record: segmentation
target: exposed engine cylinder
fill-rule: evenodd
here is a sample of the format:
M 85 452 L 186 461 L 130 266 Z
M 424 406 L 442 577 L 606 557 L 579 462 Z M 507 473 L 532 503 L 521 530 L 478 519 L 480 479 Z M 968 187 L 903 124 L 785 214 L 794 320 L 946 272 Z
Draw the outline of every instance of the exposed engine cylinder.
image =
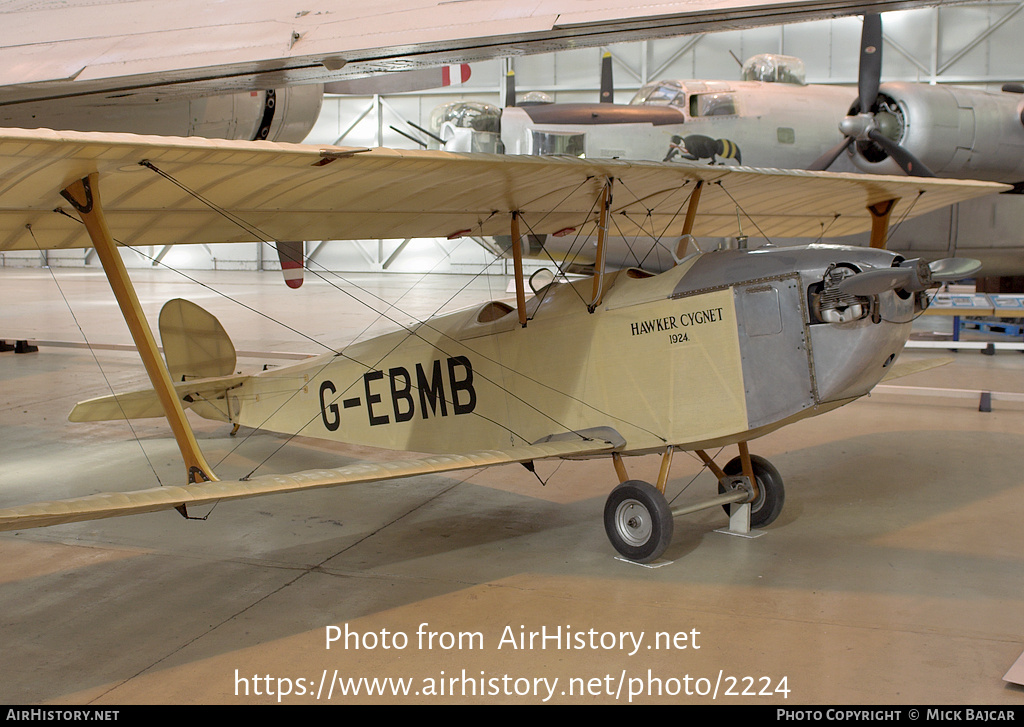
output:
M 851 266 L 843 265 L 834 265 L 827 270 L 821 282 L 811 287 L 809 292 L 812 314 L 817 321 L 825 323 L 846 323 L 864 318 L 869 308 L 869 303 L 861 297 L 840 291 L 838 287 L 839 283 L 846 278 L 857 274 L 857 270 Z

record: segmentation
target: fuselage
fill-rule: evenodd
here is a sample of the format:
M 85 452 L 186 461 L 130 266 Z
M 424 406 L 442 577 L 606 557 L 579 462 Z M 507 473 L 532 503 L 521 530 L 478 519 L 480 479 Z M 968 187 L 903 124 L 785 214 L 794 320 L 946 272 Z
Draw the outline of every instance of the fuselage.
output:
M 813 87 L 752 81 L 672 81 L 664 86 L 676 92 L 676 96 L 626 105 L 594 104 L 559 104 L 528 106 L 504 109 L 501 115 L 501 137 L 506 153 L 525 154 L 562 153 L 584 154 L 591 158 L 617 158 L 735 164 L 768 168 L 804 168 L 837 142 L 837 128 L 854 96 L 848 88 L 825 86 Z
M 838 126 L 856 103 L 856 88 L 761 81 L 671 80 L 649 84 L 627 105 L 597 104 L 556 104 L 494 109 L 500 116 L 500 133 L 477 132 L 470 147 L 524 154 L 562 153 L 589 157 L 660 160 L 682 163 L 740 165 L 764 168 L 806 169 L 842 139 Z M 991 180 L 1020 185 L 1024 180 L 1024 94 L 911 83 L 883 83 L 879 98 L 890 135 L 941 177 Z M 888 246 L 910 257 L 920 254 L 932 258 L 961 255 L 982 259 L 985 275 L 1019 275 L 1024 269 L 1019 230 L 1024 223 L 1024 205 L 1019 194 L 976 199 L 897 227 Z M 625 240 L 612 238 L 608 254 L 608 264 L 663 270 L 675 264 L 670 252 L 649 240 Z M 829 170 L 903 175 L 897 164 L 873 145 L 855 145 L 832 164 Z M 546 254 L 584 266 L 593 263 L 591 246 L 548 236 L 543 242 Z M 758 236 L 757 228 L 737 225 L 737 235 Z M 839 241 L 855 245 L 867 245 L 866 234 Z M 799 244 L 809 240 L 772 240 L 777 244 Z
M 228 394 L 227 403 L 193 405 L 197 413 L 266 429 L 394 449 L 427 452 L 461 452 L 531 443 L 549 435 L 599 427 L 613 427 L 626 441 L 626 452 L 656 451 L 669 444 L 691 449 L 750 439 L 795 420 L 834 408 L 867 393 L 884 375 L 908 337 L 915 300 L 889 291 L 871 298 L 836 299 L 833 288 L 837 278 L 874 267 L 890 267 L 896 256 L 885 251 L 820 246 L 695 254 L 670 271 L 655 276 L 623 270 L 608 280 L 603 300 L 590 314 L 586 307 L 592 281 L 550 285 L 529 301 L 530 322 L 522 328 L 514 308 L 493 302 L 350 346 L 340 353 L 256 375 Z

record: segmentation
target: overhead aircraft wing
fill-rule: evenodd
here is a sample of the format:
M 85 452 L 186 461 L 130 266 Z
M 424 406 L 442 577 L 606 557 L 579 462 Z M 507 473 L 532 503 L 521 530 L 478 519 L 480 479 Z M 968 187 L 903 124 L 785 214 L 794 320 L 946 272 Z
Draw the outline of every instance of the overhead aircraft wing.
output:
M 609 222 L 610 234 L 679 237 L 689 197 L 697 181 L 704 182 L 692 234 L 710 237 L 728 236 L 807 237 L 848 235 L 871 229 L 869 206 L 897 199 L 891 218 L 895 221 L 1009 187 L 993 183 L 649 162 L 332 147 L 275 143 L 31 130 L 0 130 L 0 251 L 90 247 L 85 229 L 59 191 L 76 180 L 97 172 L 99 195 L 113 239 L 126 246 L 232 242 L 509 235 L 511 212 L 518 212 L 523 233 L 547 234 L 570 230 L 592 235 L 600 217 L 597 201 L 607 180 L 613 180 Z
M 297 83 L 333 81 L 379 73 L 635 40 L 812 20 L 837 16 L 943 4 L 944 0 L 771 0 L 755 3 L 748 0 L 679 0 L 639 4 L 631 0 L 545 0 L 541 2 L 509 2 L 505 0 L 388 0 L 362 4 L 332 0 L 314 3 L 292 0 L 264 0 L 242 3 L 212 3 L 205 0 L 178 0 L 169 4 L 147 0 L 34 2 L 5 2 L 0 13 L 0 105 L 94 94 L 127 96 L 136 93 L 196 95 L 277 88 Z
M 599 438 L 561 435 L 549 441 L 503 450 L 494 450 L 452 455 L 435 455 L 419 459 L 385 462 L 362 463 L 343 467 L 279 475 L 269 475 L 234 481 L 221 480 L 191 485 L 158 487 L 127 492 L 109 492 L 62 500 L 34 503 L 0 510 L 0 531 L 16 530 L 215 503 L 220 501 L 325 487 L 374 482 L 426 474 L 434 474 L 556 457 L 575 457 L 609 453 L 624 443 L 613 430 L 601 430 Z

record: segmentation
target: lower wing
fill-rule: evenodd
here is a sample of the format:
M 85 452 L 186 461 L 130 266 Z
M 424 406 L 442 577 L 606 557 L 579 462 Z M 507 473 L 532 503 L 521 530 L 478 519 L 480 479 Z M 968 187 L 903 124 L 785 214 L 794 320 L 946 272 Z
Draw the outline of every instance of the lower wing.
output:
M 614 430 L 603 429 L 592 433 L 584 432 L 553 436 L 534 444 L 502 450 L 491 450 L 462 454 L 435 455 L 411 460 L 358 464 L 332 469 L 313 470 L 284 475 L 269 475 L 234 481 L 216 481 L 180 486 L 157 487 L 135 491 L 101 493 L 63 500 L 34 503 L 0 510 L 0 531 L 17 530 L 177 508 L 184 514 L 186 507 L 262 495 L 369 482 L 531 461 L 548 458 L 580 457 L 610 453 L 624 443 Z

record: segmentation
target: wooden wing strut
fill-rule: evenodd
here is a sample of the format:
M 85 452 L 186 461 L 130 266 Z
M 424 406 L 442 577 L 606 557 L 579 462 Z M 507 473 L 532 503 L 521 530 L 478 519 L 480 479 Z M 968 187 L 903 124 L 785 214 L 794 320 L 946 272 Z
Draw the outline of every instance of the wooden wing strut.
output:
M 103 215 L 98 186 L 98 175 L 94 173 L 66 187 L 61 193 L 71 204 L 81 217 L 95 248 L 123 316 L 129 328 L 152 384 L 159 398 L 184 460 L 190 484 L 217 479 L 202 453 L 188 422 L 152 333 L 119 253 L 109 231 Z
M 891 199 L 886 201 L 872 205 L 867 208 L 871 215 L 871 222 L 870 247 L 878 249 L 885 249 L 887 243 L 887 239 L 890 217 L 893 210 L 898 199 Z
M 692 239 L 692 232 L 701 195 L 705 182 L 699 179 L 691 192 L 689 201 L 680 238 L 677 243 L 674 258 L 677 264 L 685 255 Z
M 606 271 L 606 257 L 607 251 L 606 246 L 609 209 L 612 201 L 612 179 L 608 178 L 602 189 L 600 204 L 597 247 L 593 284 L 592 302 L 588 305 L 588 310 L 592 313 L 600 305 L 604 291 L 604 282 Z
M 519 212 L 513 211 L 511 221 L 512 248 L 513 256 L 517 307 L 519 323 L 523 327 L 527 327 L 527 318 L 522 246 L 519 222 Z

